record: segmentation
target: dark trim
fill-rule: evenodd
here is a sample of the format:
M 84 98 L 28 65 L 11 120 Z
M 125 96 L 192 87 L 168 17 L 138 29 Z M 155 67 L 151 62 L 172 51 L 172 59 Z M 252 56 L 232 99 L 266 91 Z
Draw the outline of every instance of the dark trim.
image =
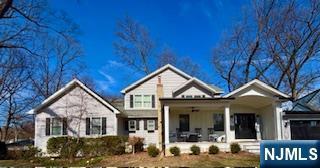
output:
M 46 136 L 50 136 L 51 132 L 51 119 L 50 118 L 46 118 L 45 128 L 46 126 L 45 130 L 45 134 Z
M 90 119 L 88 116 L 86 119 L 86 128 L 85 126 L 86 130 L 85 133 L 87 134 L 85 135 L 90 135 L 91 131 L 90 130 L 91 125 L 90 127 L 91 123 Z
M 282 111 L 286 114 L 320 114 L 320 111 Z
M 311 119 L 320 118 L 320 113 L 307 113 L 303 114 L 299 113 L 301 114 L 285 114 L 283 117 L 283 119 L 290 119 L 288 120 L 293 119 Z

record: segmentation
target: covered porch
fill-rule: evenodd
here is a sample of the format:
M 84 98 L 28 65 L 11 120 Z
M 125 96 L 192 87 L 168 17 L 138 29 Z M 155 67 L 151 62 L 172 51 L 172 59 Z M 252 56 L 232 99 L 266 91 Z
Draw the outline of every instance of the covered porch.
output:
M 259 141 L 267 139 L 281 139 L 280 121 L 281 103 L 272 98 L 268 97 L 248 95 L 248 96 L 233 98 L 207 98 L 191 99 L 173 98 L 161 99 L 161 103 L 163 106 L 163 113 L 164 143 L 166 151 L 173 146 L 177 146 L 187 154 L 190 148 L 194 144 L 200 147 L 202 152 L 206 152 L 210 146 L 214 144 L 219 147 L 221 151 L 229 151 L 229 145 L 233 142 L 239 142 L 240 145 L 244 144 L 255 147 L 259 146 Z

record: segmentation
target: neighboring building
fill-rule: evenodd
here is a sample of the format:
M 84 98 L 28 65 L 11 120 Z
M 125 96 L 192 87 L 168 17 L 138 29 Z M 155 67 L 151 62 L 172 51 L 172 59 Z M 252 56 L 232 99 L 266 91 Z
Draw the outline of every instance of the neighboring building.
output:
M 284 133 L 283 138 L 289 140 L 320 140 L 320 89 L 319 89 L 293 102 L 292 109 L 284 112 L 283 119 L 283 125 L 284 123 L 283 131 Z
M 35 114 L 35 146 L 39 148 L 44 152 L 46 152 L 47 141 L 50 137 L 65 136 L 96 137 L 106 135 L 117 135 L 118 120 L 117 118 L 120 113 L 120 111 L 113 106 L 78 80 L 74 79 L 61 89 L 48 98 L 40 105 L 31 111 Z
M 80 136 L 122 135 L 137 136 L 144 138 L 145 145 L 154 144 L 166 151 L 172 146 L 179 146 L 183 153 L 188 151 L 191 145 L 196 144 L 200 146 L 202 151 L 206 151 L 210 145 L 216 141 L 221 150 L 229 150 L 229 143 L 234 142 L 242 143 L 243 149 L 259 153 L 259 140 L 269 139 L 276 140 L 282 139 L 281 115 L 282 111 L 281 104 L 290 97 L 256 79 L 250 82 L 228 94 L 224 95 L 222 89 L 204 82 L 183 72 L 172 65 L 166 65 L 130 85 L 121 91 L 124 95 L 124 101 L 115 101 L 113 106 L 93 92 L 76 79 L 70 82 L 67 86 L 51 96 L 35 109 L 36 117 L 35 145 L 44 149 L 48 138 L 57 135 L 75 135 L 76 130 L 67 130 L 63 124 L 65 120 L 77 118 L 80 110 L 73 109 L 70 117 L 65 116 L 65 105 L 71 105 L 66 102 L 87 102 L 89 114 L 84 116 L 81 121 Z M 86 94 L 90 99 L 82 99 L 71 94 L 81 91 Z M 63 118 L 58 121 L 54 118 Z M 87 135 L 88 132 L 96 135 Z

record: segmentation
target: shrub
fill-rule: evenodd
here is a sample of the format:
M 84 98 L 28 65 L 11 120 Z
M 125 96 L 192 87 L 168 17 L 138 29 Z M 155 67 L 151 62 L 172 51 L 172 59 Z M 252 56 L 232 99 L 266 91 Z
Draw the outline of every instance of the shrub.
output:
M 14 149 L 16 150 L 8 150 L 7 155 L 5 159 L 14 160 L 18 160 L 22 159 L 23 153 L 23 151 L 22 150 L 18 150 Z
M 127 142 L 128 138 L 124 136 L 103 136 L 105 137 L 95 138 L 82 138 L 78 139 L 70 137 L 53 137 L 48 140 L 47 145 L 48 153 L 51 154 L 56 154 L 60 156 L 61 157 L 66 157 L 73 158 L 80 154 L 85 157 L 93 157 L 105 155 L 120 155 L 125 153 L 125 143 Z
M 199 155 L 200 153 L 200 147 L 196 145 L 192 145 L 190 149 L 193 155 Z
M 41 150 L 36 147 L 35 147 L 31 145 L 27 147 L 29 148 L 28 149 L 23 151 L 22 154 L 22 159 L 29 160 L 27 159 L 32 159 L 39 155 L 41 152 Z
M 144 145 L 143 143 L 144 139 L 139 137 L 133 136 L 132 136 L 128 138 L 128 142 L 132 147 L 132 153 L 143 151 L 143 145 Z
M 84 143 L 82 138 L 79 139 L 71 137 L 53 137 L 49 139 L 47 143 L 47 149 L 49 154 L 58 154 L 60 157 L 72 159 L 76 157 L 83 147 Z
M 148 145 L 147 152 L 149 156 L 154 157 L 158 156 L 160 151 L 159 150 L 155 145 L 150 145 L 149 147 Z
M 215 154 L 219 153 L 219 148 L 217 146 L 213 145 L 212 144 L 209 148 L 209 154 Z
M 104 154 L 113 155 L 120 155 L 125 153 L 125 144 L 128 140 L 128 137 L 124 136 L 106 136 L 99 138 L 98 142 L 100 140 L 102 144 L 101 147 L 102 147 L 101 150 L 100 155 L 106 155 Z
M 179 156 L 180 154 L 180 148 L 175 146 L 176 147 L 172 147 L 169 149 L 170 153 L 174 155 L 175 156 Z
M 5 159 L 7 155 L 8 149 L 7 151 L 7 147 L 5 143 L 6 142 L 0 142 L 0 160 Z
M 235 154 L 233 153 L 239 153 L 241 150 L 241 148 L 239 144 L 237 143 L 232 143 L 230 146 L 231 153 Z

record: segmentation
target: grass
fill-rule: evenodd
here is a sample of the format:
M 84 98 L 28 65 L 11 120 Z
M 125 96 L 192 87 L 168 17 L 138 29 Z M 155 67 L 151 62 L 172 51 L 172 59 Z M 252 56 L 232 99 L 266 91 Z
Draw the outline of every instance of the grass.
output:
M 78 159 L 71 163 L 67 160 L 58 159 L 56 160 L 51 160 L 48 158 L 36 159 L 35 161 L 11 160 L 0 160 L 0 166 L 10 167 L 8 166 L 21 167 L 50 166 L 90 166 L 90 167 L 95 166 L 126 167 L 163 167 L 167 166 L 174 167 L 259 167 L 259 156 L 251 154 L 245 152 L 241 152 L 238 154 L 225 153 L 221 152 L 215 155 L 202 154 L 198 155 L 194 155 L 182 154 L 181 156 L 173 157 L 163 157 L 159 156 L 154 158 L 149 157 L 146 152 L 141 152 L 134 155 L 128 154 L 117 156 L 110 156 L 100 157 L 89 159 Z

